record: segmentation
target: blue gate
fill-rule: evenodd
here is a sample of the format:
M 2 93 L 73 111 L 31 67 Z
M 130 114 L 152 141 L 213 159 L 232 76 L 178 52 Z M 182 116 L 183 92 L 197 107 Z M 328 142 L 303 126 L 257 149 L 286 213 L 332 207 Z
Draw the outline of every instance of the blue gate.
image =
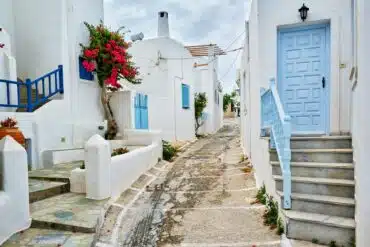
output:
M 138 129 L 148 129 L 148 97 L 149 96 L 138 93 L 137 93 L 135 97 L 135 105 L 134 103 L 135 111 L 135 128 Z

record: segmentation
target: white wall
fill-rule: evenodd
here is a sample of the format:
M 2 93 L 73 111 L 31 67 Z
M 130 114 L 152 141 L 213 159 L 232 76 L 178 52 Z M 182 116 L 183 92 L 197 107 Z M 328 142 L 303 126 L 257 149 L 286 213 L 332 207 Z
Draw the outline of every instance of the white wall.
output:
M 23 79 L 28 78 L 34 79 L 57 68 L 58 65 L 62 63 L 63 45 L 63 22 L 62 9 L 63 11 L 65 1 L 55 0 L 46 1 L 42 0 L 27 1 L 19 0 L 12 0 L 13 4 L 13 12 L 16 16 L 15 20 L 16 54 L 18 69 L 18 76 Z
M 370 212 L 370 202 L 369 198 L 370 182 L 369 176 L 370 169 L 369 162 L 370 158 L 369 149 L 367 144 L 370 139 L 370 132 L 369 128 L 370 124 L 370 117 L 368 113 L 368 106 L 370 102 L 369 96 L 370 88 L 368 81 L 370 74 L 369 68 L 370 60 L 370 51 L 368 45 L 370 42 L 370 32 L 368 26 L 370 22 L 370 18 L 368 14 L 370 10 L 370 3 L 366 0 L 357 0 L 358 6 L 357 10 L 358 16 L 358 57 L 358 82 L 353 92 L 353 131 L 352 129 L 353 138 L 352 142 L 354 150 L 354 157 L 356 192 L 355 196 L 356 200 L 356 214 L 355 218 L 356 222 L 356 246 L 367 246 L 370 241 L 370 222 L 369 218 Z
M 143 79 L 142 83 L 131 87 L 138 92 L 148 94 L 149 125 L 149 129 L 162 130 L 163 138 L 170 141 L 179 140 L 192 140 L 194 137 L 194 109 L 193 104 L 194 100 L 193 95 L 194 77 L 191 59 L 179 60 L 165 59 L 168 58 L 187 58 L 191 57 L 190 53 L 185 49 L 183 45 L 174 40 L 169 38 L 162 37 L 160 38 L 151 39 L 135 42 L 128 52 L 133 56 L 133 60 L 140 69 L 140 72 Z M 182 109 L 181 86 L 182 81 L 190 86 L 190 109 Z M 160 55 L 163 59 L 158 59 L 158 51 Z
M 28 168 L 27 167 L 27 154 L 23 147 L 10 136 L 5 136 L 0 142 L 0 216 L 1 220 L 0 229 L 0 245 L 14 234 L 21 231 L 25 230 L 31 226 L 31 220 L 29 206 Z
M 97 133 L 103 134 L 104 130 L 98 130 L 98 126 L 105 125 L 100 104 L 100 89 L 97 82 L 84 82 L 79 79 L 78 57 L 81 52 L 79 44 L 88 41 L 88 31 L 82 22 L 86 21 L 93 24 L 98 24 L 103 17 L 103 0 L 78 0 L 54 0 L 48 1 L 36 0 L 31 2 L 18 0 L 13 0 L 13 10 L 15 18 L 14 32 L 16 37 L 18 73 L 18 77 L 35 79 L 53 70 L 61 63 L 64 68 L 64 95 L 48 103 L 33 113 L 18 113 L 4 112 L 1 117 L 14 116 L 19 120 L 19 125 L 28 138 L 32 138 L 33 158 L 33 168 L 40 168 L 44 166 L 44 162 L 49 156 L 49 150 L 55 149 L 81 147 L 90 136 Z M 86 6 L 89 6 L 89 11 L 86 11 Z
M 0 15 L 0 28 L 4 28 L 7 33 L 11 36 L 11 41 L 12 51 L 9 55 L 15 56 L 15 40 L 14 23 L 15 19 L 14 18 L 13 8 L 13 4 L 12 4 L 14 0 L 2 0 L 1 2 Z
M 252 1 L 249 17 L 249 49 L 246 45 L 242 62 L 242 72 L 246 71 L 246 77 L 241 79 L 242 95 L 241 109 L 243 129 L 242 141 L 245 153 L 249 155 L 256 169 L 257 184 L 261 186 L 264 181 L 270 193 L 274 193 L 274 185 L 271 174 L 268 155 L 268 142 L 259 137 L 260 131 L 260 87 L 268 87 L 269 78 L 277 76 L 277 28 L 281 26 L 291 26 L 302 24 L 298 10 L 302 5 L 301 1 L 283 0 L 279 1 L 269 0 Z M 304 2 L 310 9 L 306 23 L 330 22 L 331 32 L 331 73 L 330 116 L 330 133 L 350 132 L 350 86 L 348 78 L 351 56 L 351 32 L 350 0 L 330 0 L 326 1 L 316 0 L 311 0 Z M 347 67 L 343 69 L 338 68 L 340 63 L 344 63 Z
M 69 61 L 71 68 L 69 72 L 71 76 L 69 84 L 71 85 L 70 92 L 71 102 L 73 102 L 70 106 L 72 116 L 72 122 L 76 125 L 75 128 L 73 139 L 76 145 L 80 145 L 86 141 L 93 133 L 98 131 L 97 126 L 101 125 L 104 120 L 103 111 L 101 104 L 100 97 L 101 90 L 98 84 L 96 76 L 95 77 L 95 81 L 87 81 L 79 79 L 79 63 L 78 58 L 81 54 L 80 43 L 87 45 L 89 40 L 89 34 L 84 22 L 95 25 L 99 24 L 100 20 L 104 20 L 104 8 L 103 0 L 69 0 L 69 8 L 73 10 L 70 12 L 68 22 L 68 43 L 70 46 L 70 56 Z M 88 11 L 85 10 L 88 5 Z
M 197 131 L 201 134 L 205 134 L 214 133 L 222 126 L 223 115 L 223 111 L 219 109 L 223 109 L 221 99 L 223 96 L 223 94 L 218 92 L 220 101 L 219 104 L 216 104 L 215 94 L 215 90 L 218 90 L 218 77 L 217 73 L 218 69 L 218 58 L 215 58 L 213 55 L 206 58 L 199 58 L 193 61 L 198 63 L 196 64 L 204 64 L 208 63 L 208 65 L 199 67 L 195 70 L 195 92 L 201 93 L 205 92 L 207 97 L 207 105 L 203 112 L 207 115 L 207 119 L 204 122 L 203 126 Z M 212 50 L 209 51 L 212 52 Z

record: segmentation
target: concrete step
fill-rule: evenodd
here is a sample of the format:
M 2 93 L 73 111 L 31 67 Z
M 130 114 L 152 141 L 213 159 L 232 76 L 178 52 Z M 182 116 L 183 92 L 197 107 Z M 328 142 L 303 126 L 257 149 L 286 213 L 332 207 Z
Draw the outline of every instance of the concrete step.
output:
M 291 162 L 291 172 L 292 176 L 307 177 L 327 178 L 340 179 L 347 179 L 354 180 L 354 169 L 353 164 L 349 163 L 323 163 L 301 162 Z M 275 161 L 271 162 L 273 175 L 281 175 L 280 162 Z
M 352 163 L 353 159 L 353 153 L 352 149 L 292 149 L 291 158 L 291 162 L 307 162 L 328 163 Z M 278 157 L 275 149 L 270 149 L 270 161 L 278 161 Z
M 352 148 L 352 140 L 351 136 L 295 136 L 291 137 L 291 148 L 294 149 L 345 149 Z
M 52 197 L 39 201 L 30 204 L 30 208 L 32 220 L 32 224 L 31 227 L 36 228 L 51 229 L 75 232 L 90 233 L 94 233 L 99 220 L 108 200 L 93 200 L 87 199 L 85 194 L 67 193 Z
M 323 214 L 333 216 L 343 217 L 348 218 L 354 218 L 355 212 L 355 200 L 351 198 L 347 198 L 330 196 L 317 195 L 296 193 L 292 193 L 291 197 L 292 199 L 292 210 L 296 211 L 312 213 Z M 277 193 L 283 201 L 283 191 L 277 191 Z
M 71 171 L 76 168 L 78 168 L 84 163 L 82 162 L 74 162 L 70 163 L 62 164 L 55 165 L 49 168 L 40 169 L 31 171 L 29 171 L 29 178 L 40 180 L 63 182 L 69 183 L 69 179 L 71 174 Z
M 29 179 L 29 197 L 30 203 L 41 200 L 58 195 L 69 192 L 70 187 L 68 182 L 62 182 L 50 181 L 33 179 Z
M 292 210 L 284 210 L 283 214 L 287 223 L 286 229 L 287 233 L 287 237 L 300 240 L 311 241 L 314 239 L 318 240 L 320 244 L 330 244 L 331 241 L 336 241 L 337 246 L 348 246 L 349 240 L 355 236 L 355 223 L 354 219 L 349 218 L 332 216 L 321 214 L 310 213 L 304 212 L 300 212 Z
M 292 176 L 292 192 L 297 193 L 317 195 L 323 195 L 341 197 L 350 198 L 354 198 L 355 183 L 353 180 L 337 179 L 320 178 L 304 177 L 298 177 Z M 282 176 L 274 175 L 273 177 L 276 183 L 276 190 L 283 191 L 283 180 Z
M 60 164 L 68 163 L 79 162 L 84 161 L 84 148 L 70 148 L 72 149 L 68 149 L 48 150 L 43 153 L 47 153 L 51 152 L 52 158 L 51 162 L 55 165 Z

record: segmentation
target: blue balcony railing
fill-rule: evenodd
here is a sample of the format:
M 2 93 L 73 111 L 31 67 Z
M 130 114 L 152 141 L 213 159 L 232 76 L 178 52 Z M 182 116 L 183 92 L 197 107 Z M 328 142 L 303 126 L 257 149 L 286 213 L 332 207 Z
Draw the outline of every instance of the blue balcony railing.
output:
M 261 132 L 267 131 L 265 129 L 270 129 L 270 142 L 271 148 L 276 148 L 282 172 L 283 182 L 283 195 L 284 193 L 283 205 L 284 209 L 291 209 L 291 167 L 290 169 L 291 155 L 290 143 L 291 135 L 291 120 L 290 116 L 286 115 L 283 108 L 276 86 L 275 79 L 271 79 L 269 89 L 261 88 Z
M 19 108 L 24 108 L 28 112 L 32 112 L 34 109 L 48 101 L 51 97 L 59 93 L 63 95 L 64 91 L 63 66 L 59 64 L 58 68 L 48 73 L 41 77 L 34 80 L 28 79 L 24 82 L 0 79 L 0 86 L 1 90 L 5 85 L 6 91 L 6 95 L 1 97 L 0 107 Z

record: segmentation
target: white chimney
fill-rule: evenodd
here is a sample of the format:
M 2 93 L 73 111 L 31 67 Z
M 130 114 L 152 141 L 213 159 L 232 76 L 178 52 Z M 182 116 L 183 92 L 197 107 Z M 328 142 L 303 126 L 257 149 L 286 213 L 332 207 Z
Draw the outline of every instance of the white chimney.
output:
M 158 37 L 169 37 L 169 27 L 168 16 L 168 12 L 162 11 L 158 13 Z

